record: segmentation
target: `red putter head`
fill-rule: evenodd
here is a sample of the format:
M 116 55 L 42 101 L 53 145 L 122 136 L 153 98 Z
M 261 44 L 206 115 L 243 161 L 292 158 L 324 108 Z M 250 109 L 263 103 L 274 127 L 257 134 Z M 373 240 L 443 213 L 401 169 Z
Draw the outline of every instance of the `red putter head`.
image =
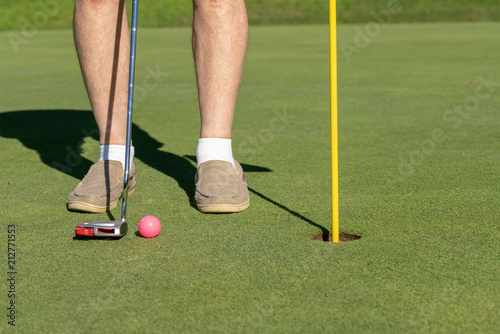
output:
M 75 236 L 96 237 L 121 237 L 125 235 L 128 231 L 128 224 L 124 221 L 103 221 L 99 222 L 86 222 L 81 224 L 77 226 L 75 232 Z

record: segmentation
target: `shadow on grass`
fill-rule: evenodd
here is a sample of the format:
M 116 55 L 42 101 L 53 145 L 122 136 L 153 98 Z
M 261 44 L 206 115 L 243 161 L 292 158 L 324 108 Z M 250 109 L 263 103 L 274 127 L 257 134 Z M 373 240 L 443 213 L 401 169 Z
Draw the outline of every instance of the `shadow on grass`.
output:
M 99 133 L 92 112 L 83 110 L 24 110 L 0 113 L 0 136 L 19 140 L 24 146 L 37 152 L 42 162 L 49 166 L 75 178 L 80 181 L 94 162 L 82 157 L 82 148 L 85 138 L 91 137 L 98 141 Z M 184 190 L 189 198 L 194 197 L 193 180 L 196 168 L 189 160 L 181 156 L 159 150 L 163 145 L 138 126 L 133 123 L 133 143 L 136 148 L 135 157 L 162 173 L 171 177 L 177 181 L 180 188 Z M 91 148 L 96 150 L 95 156 L 98 156 L 98 145 Z
M 248 186 L 249 191 L 270 203 L 300 219 L 321 230 L 321 234 L 323 235 L 323 241 L 328 241 L 329 234 L 329 230 L 304 216 L 297 212 L 290 209 L 284 205 L 268 197 L 254 189 Z M 269 168 L 251 165 L 240 163 L 245 173 L 254 172 L 273 172 Z M 186 155 L 185 157 L 195 162 L 196 162 L 196 157 L 191 155 Z
M 125 236 L 126 236 L 125 234 L 124 236 L 118 237 L 98 237 L 80 236 L 75 236 L 74 235 L 73 240 L 84 241 L 99 240 L 103 240 L 112 241 L 119 240 Z
M 23 110 L 0 113 L 0 136 L 19 140 L 24 146 L 37 152 L 42 162 L 47 165 L 79 180 L 83 178 L 90 167 L 94 162 L 82 157 L 82 148 L 85 138 L 91 137 L 98 141 L 99 133 L 92 112 L 85 110 L 71 110 L 58 109 L 54 110 Z M 180 188 L 184 190 L 192 207 L 195 207 L 194 200 L 194 186 L 193 181 L 196 170 L 196 157 L 192 155 L 181 156 L 160 150 L 163 145 L 134 123 L 132 128 L 135 157 L 156 170 L 176 180 Z M 324 235 L 329 233 L 327 229 L 297 212 L 249 187 L 249 191 L 281 209 L 321 230 Z M 241 163 L 246 173 L 255 172 L 273 172 L 269 168 Z M 96 150 L 96 157 L 98 154 L 98 145 L 91 148 Z
M 292 210 L 285 206 L 277 202 L 257 191 L 249 187 L 249 191 L 283 210 L 300 219 L 321 230 L 321 235 L 322 233 L 324 240 L 322 241 L 328 241 L 328 239 L 329 231 L 324 227 L 318 224 L 297 212 Z

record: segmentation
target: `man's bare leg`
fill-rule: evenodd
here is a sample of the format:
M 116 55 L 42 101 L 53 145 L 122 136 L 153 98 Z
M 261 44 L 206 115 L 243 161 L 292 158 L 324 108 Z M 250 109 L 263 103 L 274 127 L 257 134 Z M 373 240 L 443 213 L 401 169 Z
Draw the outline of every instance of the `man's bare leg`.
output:
M 124 0 L 76 0 L 74 16 L 74 35 L 77 52 L 85 84 L 100 134 L 100 145 L 124 145 L 126 138 L 127 97 L 128 87 L 129 56 L 130 40 Z
M 244 0 L 193 0 L 194 13 L 193 32 L 193 50 L 198 84 L 199 102 L 201 117 L 201 138 L 231 138 L 231 130 L 236 102 L 241 81 L 248 36 L 248 22 L 245 4 Z

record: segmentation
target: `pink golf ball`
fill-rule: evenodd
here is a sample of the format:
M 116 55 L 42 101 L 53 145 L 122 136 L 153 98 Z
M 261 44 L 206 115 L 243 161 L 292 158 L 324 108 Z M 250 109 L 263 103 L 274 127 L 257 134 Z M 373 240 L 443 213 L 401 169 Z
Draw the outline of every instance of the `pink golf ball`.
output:
M 157 236 L 160 232 L 161 230 L 161 224 L 159 220 L 155 217 L 153 216 L 144 216 L 140 221 L 138 227 L 140 233 L 143 237 L 148 238 L 153 238 Z

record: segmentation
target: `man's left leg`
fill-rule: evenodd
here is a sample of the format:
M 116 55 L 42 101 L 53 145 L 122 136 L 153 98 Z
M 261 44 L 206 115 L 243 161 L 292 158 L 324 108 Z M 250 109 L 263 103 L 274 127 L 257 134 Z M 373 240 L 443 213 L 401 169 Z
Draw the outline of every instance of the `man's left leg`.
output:
M 196 188 L 195 199 L 199 210 L 203 212 L 237 212 L 245 210 L 249 204 L 248 190 L 240 164 L 233 159 L 231 145 L 231 131 L 236 102 L 241 82 L 248 37 L 248 22 L 245 4 L 244 0 L 193 0 L 193 47 L 198 87 L 198 92 L 201 121 L 201 131 L 197 151 L 198 171 L 195 178 Z

